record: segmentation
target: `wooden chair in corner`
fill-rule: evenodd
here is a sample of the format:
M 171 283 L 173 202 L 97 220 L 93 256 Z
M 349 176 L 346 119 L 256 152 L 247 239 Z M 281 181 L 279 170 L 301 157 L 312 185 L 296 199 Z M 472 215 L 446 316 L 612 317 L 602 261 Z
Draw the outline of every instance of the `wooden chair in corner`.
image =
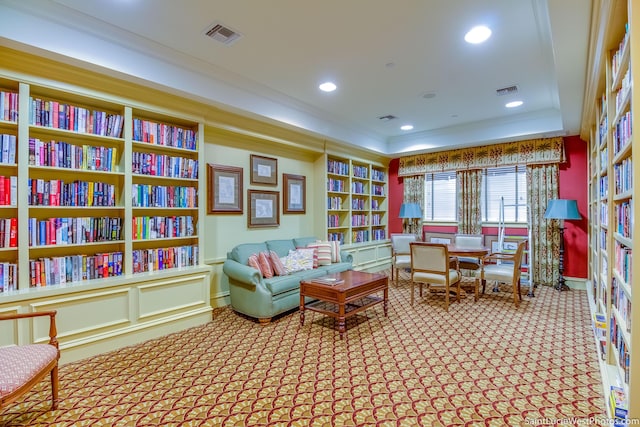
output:
M 414 242 L 410 244 L 411 256 L 411 305 L 414 305 L 414 287 L 417 282 L 420 287 L 420 295 L 422 295 L 422 288 L 423 284 L 427 285 L 429 291 L 438 289 L 443 291 L 445 298 L 445 309 L 448 310 L 450 299 L 450 291 L 455 290 L 457 302 L 460 302 L 461 287 L 460 289 L 461 275 L 457 265 L 457 259 L 451 260 L 448 251 L 447 244 L 435 243 Z M 454 268 L 451 267 L 453 263 Z
M 392 279 L 397 285 L 399 278 L 399 270 L 404 269 L 408 269 L 411 267 L 410 250 L 410 243 L 414 242 L 418 239 L 415 234 L 391 234 L 392 254 L 391 271 Z
M 519 243 L 515 253 L 491 253 L 483 258 L 483 266 L 476 274 L 476 286 L 478 286 L 478 282 L 482 282 L 482 293 L 484 294 L 487 280 L 492 280 L 501 283 L 507 283 L 512 285 L 515 306 L 518 307 L 521 300 L 521 285 L 520 281 L 521 275 L 521 266 L 525 248 L 527 241 L 524 240 Z
M 43 316 L 49 316 L 49 343 L 14 345 L 0 348 L 0 409 L 13 402 L 26 393 L 48 375 L 50 375 L 52 390 L 52 409 L 57 409 L 58 403 L 58 363 L 60 355 L 57 338 L 57 333 L 55 321 L 56 311 L 43 312 L 7 314 L 0 315 L 0 321 L 25 319 Z

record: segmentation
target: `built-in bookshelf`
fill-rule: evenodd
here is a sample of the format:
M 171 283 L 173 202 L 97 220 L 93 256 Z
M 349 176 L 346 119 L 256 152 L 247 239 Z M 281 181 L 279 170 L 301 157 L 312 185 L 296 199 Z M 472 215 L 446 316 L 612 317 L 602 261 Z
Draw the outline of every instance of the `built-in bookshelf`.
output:
M 640 186 L 633 165 L 633 151 L 640 150 L 640 139 L 633 137 L 634 112 L 640 108 L 640 93 L 632 88 L 634 82 L 640 82 L 640 76 L 631 65 L 639 60 L 634 57 L 632 46 L 640 45 L 640 36 L 632 36 L 631 28 L 640 27 L 640 12 L 631 10 L 631 1 L 618 0 L 612 2 L 599 18 L 603 46 L 608 50 L 607 62 L 597 79 L 599 92 L 595 104 L 589 151 L 589 243 L 590 283 L 588 287 L 603 381 L 603 390 L 609 416 L 614 417 L 618 409 L 613 402 L 619 402 L 620 407 L 627 407 L 629 418 L 640 418 L 640 407 L 631 404 L 640 398 L 640 367 L 636 353 L 640 351 L 640 303 L 634 299 L 633 271 L 638 269 L 638 261 L 633 261 L 634 236 L 639 234 L 634 218 L 634 200 Z
M 329 155 L 322 158 L 326 161 L 322 166 L 321 176 L 326 179 L 327 239 L 339 241 L 343 244 L 353 244 L 364 243 L 387 239 L 387 173 L 385 168 L 365 161 L 354 160 L 349 158 Z
M 199 200 L 200 178 L 201 122 L 129 106 L 117 101 L 42 85 L 24 83 L 4 78 L 0 80 L 0 194 L 0 294 L 102 279 L 106 286 L 111 278 L 170 269 L 194 267 L 201 263 L 198 230 L 201 209 Z

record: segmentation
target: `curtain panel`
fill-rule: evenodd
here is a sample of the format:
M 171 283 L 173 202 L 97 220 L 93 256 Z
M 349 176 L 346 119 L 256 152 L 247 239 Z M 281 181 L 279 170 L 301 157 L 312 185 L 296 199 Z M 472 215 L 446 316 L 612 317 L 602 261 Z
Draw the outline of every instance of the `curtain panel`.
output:
M 455 170 L 482 169 L 501 166 L 561 163 L 565 161 L 563 137 L 554 137 L 521 141 L 477 147 L 414 155 L 400 158 L 398 177 L 421 175 L 430 172 L 438 172 Z
M 481 207 L 481 198 L 482 170 L 463 170 L 457 171 L 456 175 L 457 191 L 459 195 L 458 202 L 458 233 L 465 234 L 482 234 Z
M 416 203 L 424 210 L 424 204 L 425 182 L 424 176 L 416 176 L 414 177 L 407 177 L 403 179 L 403 203 Z M 403 220 L 407 222 L 407 233 L 415 234 L 421 241 L 422 237 L 422 218 L 415 220 Z

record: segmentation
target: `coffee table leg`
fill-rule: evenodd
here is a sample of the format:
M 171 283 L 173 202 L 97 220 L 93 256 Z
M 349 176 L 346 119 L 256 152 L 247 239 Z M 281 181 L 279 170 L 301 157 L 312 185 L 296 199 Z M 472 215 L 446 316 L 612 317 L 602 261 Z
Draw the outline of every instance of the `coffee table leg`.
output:
M 338 328 L 340 336 L 340 339 L 343 339 L 344 334 L 346 331 L 345 307 L 345 305 L 343 304 L 339 304 Z
M 304 297 L 302 294 L 300 297 L 300 323 L 302 327 L 304 324 L 304 320 L 305 316 L 304 314 L 305 306 Z
M 383 304 L 383 308 L 385 317 L 387 317 L 388 309 L 388 289 L 386 288 L 384 289 Z

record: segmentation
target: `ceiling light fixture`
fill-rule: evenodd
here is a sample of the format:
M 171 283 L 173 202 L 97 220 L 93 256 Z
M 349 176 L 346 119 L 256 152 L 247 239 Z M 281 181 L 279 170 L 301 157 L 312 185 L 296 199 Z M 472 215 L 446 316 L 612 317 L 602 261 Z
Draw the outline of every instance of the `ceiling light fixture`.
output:
M 326 82 L 319 85 L 319 89 L 325 92 L 331 92 L 336 90 L 337 88 L 337 86 L 332 82 Z
M 406 125 L 402 125 L 400 129 L 404 131 L 408 131 L 413 129 L 413 125 L 408 124 Z
M 483 42 L 487 40 L 491 35 L 491 31 L 488 27 L 480 25 L 482 26 L 474 26 L 471 30 L 467 32 L 464 38 L 466 42 L 473 44 L 478 44 Z
M 520 106 L 523 105 L 523 101 L 513 101 L 506 104 L 505 105 L 506 108 L 515 108 Z

